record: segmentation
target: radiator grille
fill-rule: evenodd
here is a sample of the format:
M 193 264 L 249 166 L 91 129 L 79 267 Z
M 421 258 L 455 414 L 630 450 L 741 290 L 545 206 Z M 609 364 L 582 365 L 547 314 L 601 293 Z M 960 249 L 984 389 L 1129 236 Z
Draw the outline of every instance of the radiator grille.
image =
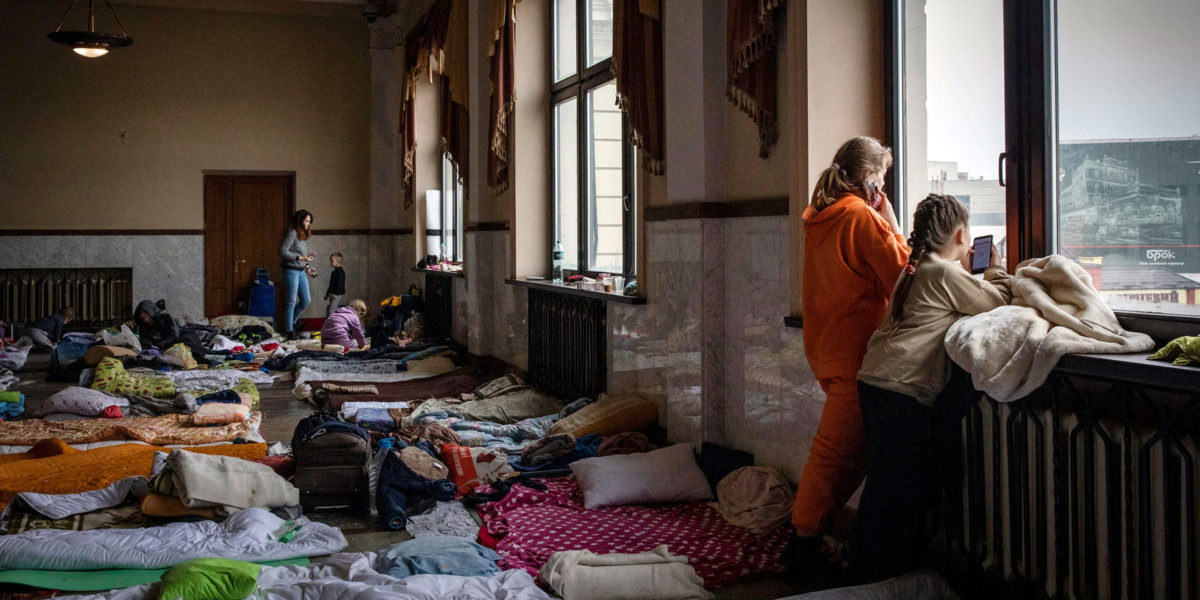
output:
M 128 319 L 132 309 L 132 268 L 88 268 L 84 269 L 0 269 L 0 319 L 11 322 L 20 323 L 44 317 L 67 305 L 73 307 L 80 325 L 106 326 Z
M 530 383 L 552 395 L 568 400 L 584 397 L 594 397 L 606 390 L 607 369 L 606 306 L 602 300 L 572 295 L 529 289 L 529 375 Z

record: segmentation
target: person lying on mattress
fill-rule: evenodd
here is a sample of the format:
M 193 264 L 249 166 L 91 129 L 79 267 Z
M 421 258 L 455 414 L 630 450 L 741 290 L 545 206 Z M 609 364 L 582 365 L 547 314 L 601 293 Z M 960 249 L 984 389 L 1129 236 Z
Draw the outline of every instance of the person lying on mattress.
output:
M 325 321 L 320 332 L 323 344 L 332 344 L 341 345 L 349 351 L 361 349 L 368 347 L 361 321 L 368 311 L 365 302 L 359 298 L 350 302 L 348 306 L 342 307 L 333 312 Z

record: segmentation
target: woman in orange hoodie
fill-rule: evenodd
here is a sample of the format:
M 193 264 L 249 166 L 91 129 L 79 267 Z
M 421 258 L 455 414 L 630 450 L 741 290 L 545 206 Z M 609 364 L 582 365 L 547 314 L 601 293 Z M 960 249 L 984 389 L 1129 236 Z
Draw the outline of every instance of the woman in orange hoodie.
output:
M 856 379 L 870 336 L 881 323 L 891 291 L 911 255 L 889 201 L 882 191 L 883 177 L 892 162 L 891 151 L 872 137 L 855 137 L 839 147 L 831 165 L 822 172 L 802 218 L 805 229 L 805 254 L 803 270 L 803 305 L 805 354 L 827 400 L 799 485 L 791 519 L 796 530 L 791 561 L 801 573 L 819 575 L 821 535 L 829 530 L 832 518 L 845 504 L 864 478 L 866 451 L 864 430 L 858 401 Z

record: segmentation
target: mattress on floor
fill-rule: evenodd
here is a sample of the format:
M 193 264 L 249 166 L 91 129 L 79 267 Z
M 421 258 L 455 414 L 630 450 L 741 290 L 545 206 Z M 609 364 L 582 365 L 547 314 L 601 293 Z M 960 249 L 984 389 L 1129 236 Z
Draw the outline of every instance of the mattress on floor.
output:
M 0 422 L 0 445 L 33 445 L 42 440 L 57 439 L 70 444 L 80 444 L 116 440 L 134 440 L 156 445 L 182 444 L 191 445 L 201 445 L 219 442 L 231 442 L 239 438 L 249 441 L 262 441 L 258 432 L 262 417 L 261 412 L 253 412 L 247 420 L 241 422 L 216 426 L 198 426 L 191 423 L 191 415 L 172 414 L 153 417 L 131 417 L 115 419 L 86 419 L 70 421 L 48 421 L 40 419 L 29 419 L 18 421 Z
M 374 401 L 387 402 L 424 400 L 430 398 L 455 397 L 472 391 L 482 383 L 470 367 L 461 367 L 445 373 L 428 377 L 389 382 L 385 381 L 370 381 L 356 382 L 373 386 L 378 393 L 349 393 L 342 391 L 346 386 L 354 386 L 355 382 L 338 381 L 336 377 L 327 373 L 319 374 L 320 379 L 309 382 L 312 392 L 312 399 L 322 410 L 339 410 L 346 401 Z

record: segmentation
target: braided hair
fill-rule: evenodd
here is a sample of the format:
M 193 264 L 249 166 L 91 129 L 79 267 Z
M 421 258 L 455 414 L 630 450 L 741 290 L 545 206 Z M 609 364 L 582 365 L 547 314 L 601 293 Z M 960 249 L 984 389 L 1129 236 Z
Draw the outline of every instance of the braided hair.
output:
M 958 228 L 969 225 L 969 210 L 953 195 L 930 194 L 917 205 L 913 218 L 913 229 L 908 239 L 908 244 L 911 249 L 909 263 L 902 272 L 891 300 L 891 314 L 894 322 L 899 322 L 903 315 L 903 307 L 911 286 L 916 267 L 927 253 L 935 251 L 951 240 Z
M 810 203 L 819 211 L 831 205 L 846 194 L 856 192 L 863 193 L 860 188 L 864 179 L 871 174 L 887 170 L 892 164 L 892 152 L 873 137 L 859 136 L 844 142 L 835 154 L 832 164 L 819 174 Z

